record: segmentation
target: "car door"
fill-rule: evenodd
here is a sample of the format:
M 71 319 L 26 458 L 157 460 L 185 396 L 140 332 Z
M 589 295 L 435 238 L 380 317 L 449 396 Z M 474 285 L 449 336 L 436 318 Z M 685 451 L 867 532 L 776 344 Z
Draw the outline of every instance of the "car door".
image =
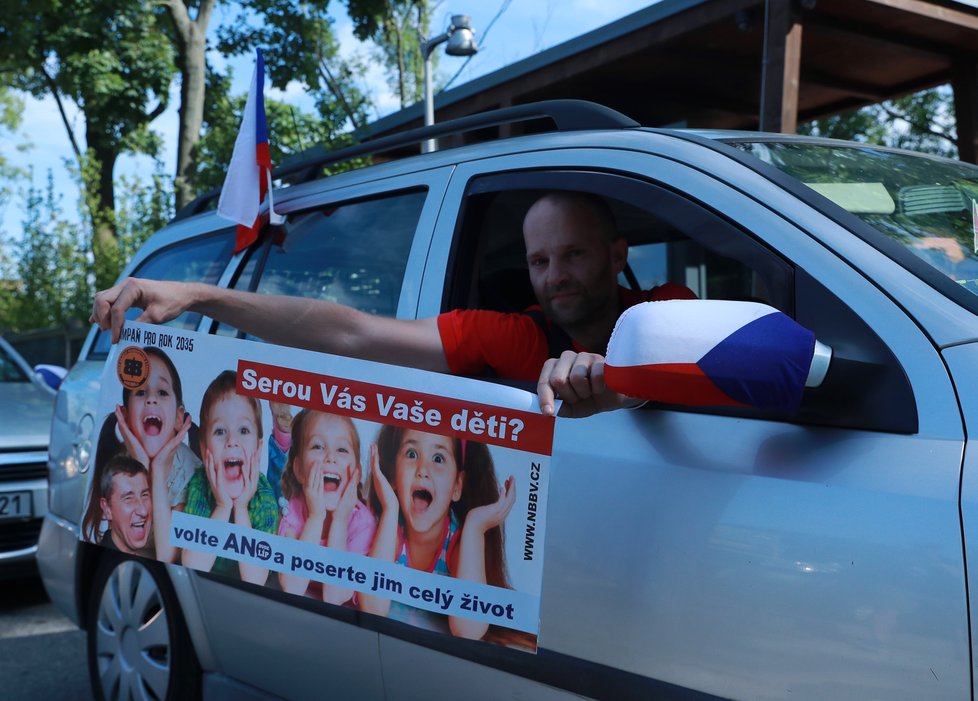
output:
M 263 294 L 282 294 L 330 299 L 376 314 L 414 316 L 417 304 L 417 292 L 435 218 L 448 175 L 448 168 L 301 195 L 279 207 L 288 220 L 247 253 L 230 286 Z M 195 583 L 199 613 L 208 631 L 209 650 L 222 673 L 278 696 L 291 699 L 348 698 L 376 699 L 385 696 L 374 627 L 365 626 L 357 610 L 280 592 L 275 576 L 265 588 L 187 570 Z M 215 334 L 247 337 L 236 328 L 214 323 Z M 271 426 L 271 415 L 265 414 L 265 425 Z M 365 444 L 374 437 L 363 436 Z
M 401 641 L 381 639 L 384 673 L 393 686 L 410 690 L 446 652 L 480 665 L 496 691 L 524 689 L 512 673 L 569 693 L 617 699 L 697 691 L 725 697 L 906 698 L 959 698 L 970 693 L 969 629 L 958 499 L 964 431 L 953 388 L 938 352 L 919 327 L 887 293 L 886 284 L 914 284 L 869 245 L 858 250 L 877 273 L 872 280 L 822 242 L 848 232 L 748 170 L 711 152 L 661 136 L 633 134 L 617 138 L 630 150 L 590 148 L 498 157 L 457 167 L 432 242 L 418 314 L 425 317 L 445 310 L 457 295 L 470 263 L 486 253 L 465 256 L 466 211 L 503 176 L 528 192 L 574 188 L 614 199 L 630 187 L 629 205 L 664 220 L 702 249 L 701 260 L 730 259 L 748 267 L 743 280 L 762 280 L 765 300 L 796 318 L 836 351 L 823 387 L 808 391 L 794 416 L 663 406 L 609 413 L 582 420 L 558 419 L 554 441 L 538 654 L 414 645 L 408 659 Z M 690 256 L 662 269 L 709 298 L 711 285 L 695 286 L 703 271 Z M 481 695 L 454 678 L 439 697 Z

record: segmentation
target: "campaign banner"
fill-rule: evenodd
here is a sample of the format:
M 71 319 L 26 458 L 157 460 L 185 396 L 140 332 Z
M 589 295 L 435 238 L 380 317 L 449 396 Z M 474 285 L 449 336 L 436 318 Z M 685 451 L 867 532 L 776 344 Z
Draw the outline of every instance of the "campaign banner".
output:
M 539 413 L 536 396 L 523 390 L 470 379 L 254 342 L 128 322 L 106 361 L 101 388 L 98 443 L 90 467 L 91 480 L 81 526 L 84 539 L 103 546 L 363 611 L 434 631 L 535 651 L 538 632 L 553 419 Z

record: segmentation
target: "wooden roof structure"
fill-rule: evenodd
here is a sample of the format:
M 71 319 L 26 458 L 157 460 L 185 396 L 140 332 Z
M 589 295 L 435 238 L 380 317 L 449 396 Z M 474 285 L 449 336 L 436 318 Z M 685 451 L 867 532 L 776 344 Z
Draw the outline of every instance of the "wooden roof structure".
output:
M 953 86 L 960 159 L 978 163 L 978 2 L 937 0 L 664 0 L 627 17 L 436 96 L 436 121 L 544 99 L 573 98 L 590 100 L 612 107 L 648 126 L 676 126 L 794 132 L 798 123 L 832 115 L 943 84 Z M 379 136 L 422 125 L 423 105 L 417 104 L 371 124 L 370 136 Z M 525 128 L 502 126 L 500 134 L 514 133 Z

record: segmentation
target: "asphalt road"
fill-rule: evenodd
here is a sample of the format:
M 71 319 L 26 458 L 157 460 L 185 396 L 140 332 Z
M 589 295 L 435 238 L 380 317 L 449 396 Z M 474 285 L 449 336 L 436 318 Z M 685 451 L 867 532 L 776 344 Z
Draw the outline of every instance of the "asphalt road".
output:
M 85 633 L 77 628 L 57 610 L 47 597 L 40 579 L 34 578 L 0 582 L 0 689 L 0 697 L 7 701 L 34 701 L 39 698 L 48 701 L 88 701 L 92 700 L 87 671 Z

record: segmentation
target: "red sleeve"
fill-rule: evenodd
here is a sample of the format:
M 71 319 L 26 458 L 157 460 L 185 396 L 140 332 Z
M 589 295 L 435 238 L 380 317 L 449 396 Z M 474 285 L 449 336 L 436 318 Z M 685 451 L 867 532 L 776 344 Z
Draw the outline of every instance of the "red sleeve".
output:
M 660 301 L 678 299 L 694 300 L 698 298 L 696 294 L 686 286 L 672 282 L 667 282 L 646 292 L 646 301 Z
M 455 310 L 437 316 L 437 323 L 448 366 L 452 374 L 469 375 L 480 375 L 491 369 L 499 377 L 516 380 L 536 381 L 548 356 L 548 348 L 545 336 L 530 316 L 517 313 L 504 314 L 499 312 L 479 310 Z

